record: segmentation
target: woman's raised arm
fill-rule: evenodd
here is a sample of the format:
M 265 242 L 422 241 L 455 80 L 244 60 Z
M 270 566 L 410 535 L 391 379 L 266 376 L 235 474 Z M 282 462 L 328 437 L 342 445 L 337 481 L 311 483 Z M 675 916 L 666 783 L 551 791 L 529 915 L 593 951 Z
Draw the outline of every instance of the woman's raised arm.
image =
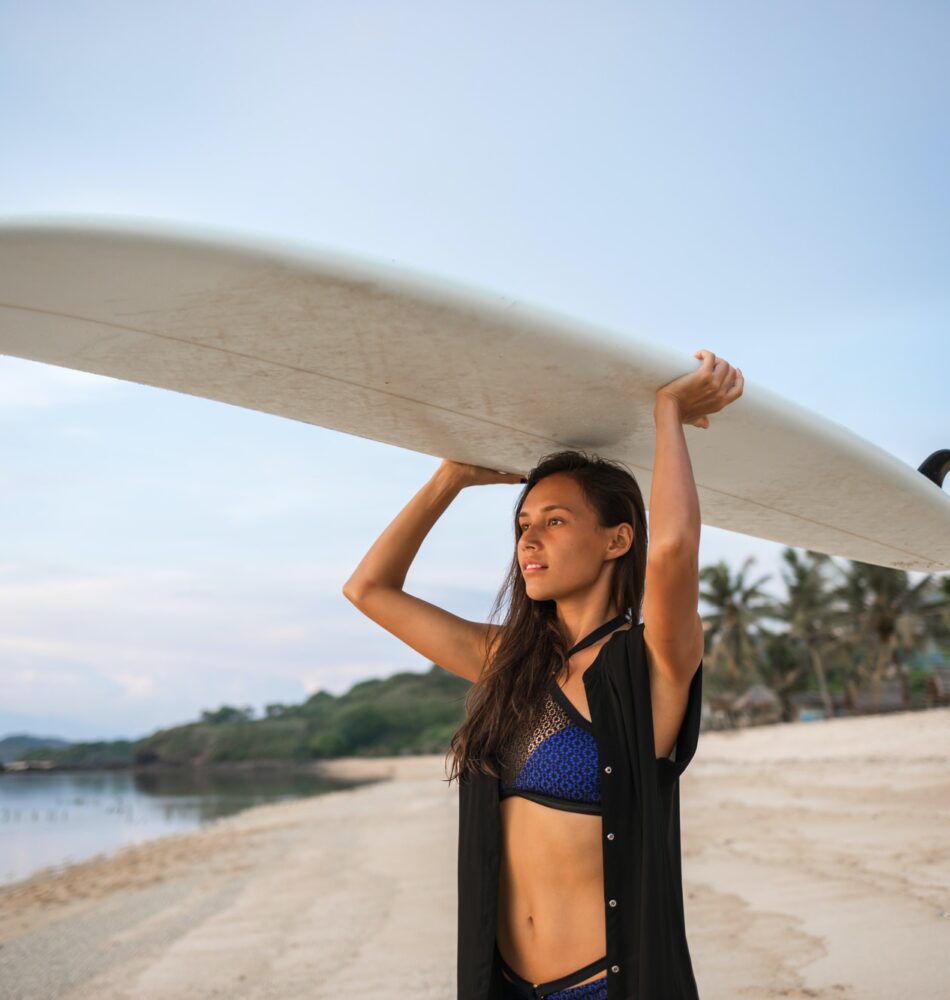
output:
M 425 537 L 459 492 L 467 485 L 494 483 L 518 483 L 519 474 L 504 473 L 455 462 L 446 459 L 373 544 L 341 590 L 348 600 L 368 617 L 425 657 L 445 669 L 473 682 L 477 681 L 487 660 L 489 643 L 493 643 L 498 626 L 467 620 L 404 592 L 403 587 L 408 571 Z

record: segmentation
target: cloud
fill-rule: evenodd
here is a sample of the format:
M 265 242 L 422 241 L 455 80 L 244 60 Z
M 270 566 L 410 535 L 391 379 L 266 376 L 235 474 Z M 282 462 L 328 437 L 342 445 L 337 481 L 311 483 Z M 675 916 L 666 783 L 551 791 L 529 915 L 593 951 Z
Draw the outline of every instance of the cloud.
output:
M 309 697 L 324 689 L 324 685 L 325 677 L 322 671 L 318 672 L 314 671 L 309 673 L 299 675 L 298 680 L 308 696 Z
M 127 671 L 122 671 L 111 675 L 111 679 L 121 686 L 125 695 L 131 699 L 140 699 L 150 696 L 155 690 L 154 678 L 145 675 L 132 673 Z
M 45 667 L 38 669 L 32 666 L 27 666 L 20 669 L 10 671 L 8 675 L 8 682 L 27 686 L 36 684 L 45 685 L 55 685 L 59 687 L 77 687 L 81 679 L 74 671 Z
M 150 663 L 157 667 L 177 664 L 183 666 L 199 666 L 206 662 L 210 657 L 167 646 L 163 647 L 125 644 L 119 641 L 98 641 L 85 637 L 71 636 L 67 638 L 39 635 L 14 634 L 7 633 L 0 635 L 0 653 L 18 655 L 19 662 L 27 662 L 27 658 L 32 658 L 35 663 L 45 658 L 56 658 L 63 662 L 87 665 L 105 664 L 117 660 L 124 662 L 131 660 L 144 664 Z M 54 676 L 45 665 L 35 670 L 26 667 L 19 675 L 22 679 L 32 680 L 41 677 L 46 681 L 55 680 Z M 0 676 L 5 675 L 6 671 L 0 671 Z
M 340 556 L 340 567 L 331 560 L 296 562 L 279 553 L 262 560 L 240 554 L 216 564 L 56 566 L 57 559 L 8 554 L 0 564 L 0 685 L 6 710 L 40 716 L 53 712 L 86 726 L 98 720 L 104 733 L 138 733 L 198 718 L 201 710 L 229 702 L 259 706 L 272 702 L 296 703 L 323 689 L 340 695 L 358 681 L 387 676 L 400 669 L 425 670 L 428 661 L 354 609 L 340 593 L 340 583 L 351 571 L 359 556 Z M 470 618 L 478 618 L 486 595 L 435 585 L 424 596 Z M 438 570 L 421 575 L 439 578 Z M 446 584 L 459 574 L 448 572 Z
M 172 569 L 154 569 L 134 572 L 122 571 L 97 574 L 77 574 L 68 572 L 31 579 L 26 575 L 30 572 L 12 563 L 0 564 L 0 576 L 6 576 L 7 580 L 0 580 L 0 622 L 4 613 L 26 614 L 31 608 L 55 606 L 59 609 L 71 608 L 100 611 L 120 601 L 132 602 L 136 591 L 140 591 L 140 599 L 153 608 L 160 588 L 183 587 L 193 583 L 195 577 L 191 572 Z M 166 597 L 165 609 L 189 606 L 191 601 Z

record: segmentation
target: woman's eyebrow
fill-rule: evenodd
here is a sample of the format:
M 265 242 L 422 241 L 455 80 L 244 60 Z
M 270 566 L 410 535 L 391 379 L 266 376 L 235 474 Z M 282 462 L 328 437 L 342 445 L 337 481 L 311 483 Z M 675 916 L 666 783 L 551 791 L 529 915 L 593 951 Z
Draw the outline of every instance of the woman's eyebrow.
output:
M 544 512 L 556 509 L 561 509 L 573 513 L 572 509 L 566 506 L 558 504 L 551 504 L 540 509 L 540 512 Z M 527 515 L 527 511 L 521 510 L 518 515 L 519 518 Z

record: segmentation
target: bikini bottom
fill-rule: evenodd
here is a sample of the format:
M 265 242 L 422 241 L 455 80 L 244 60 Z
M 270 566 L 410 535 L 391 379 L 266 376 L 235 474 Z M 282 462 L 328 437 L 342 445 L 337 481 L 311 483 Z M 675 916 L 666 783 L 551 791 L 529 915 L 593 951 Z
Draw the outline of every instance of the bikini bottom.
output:
M 555 980 L 535 985 L 521 977 L 506 963 L 497 947 L 497 942 L 495 948 L 498 960 L 503 971 L 504 1000 L 536 1000 L 541 997 L 550 1000 L 606 1000 L 607 990 L 606 956 Z M 587 978 L 601 968 L 605 970 L 603 976 L 591 981 L 577 986 L 573 985 Z

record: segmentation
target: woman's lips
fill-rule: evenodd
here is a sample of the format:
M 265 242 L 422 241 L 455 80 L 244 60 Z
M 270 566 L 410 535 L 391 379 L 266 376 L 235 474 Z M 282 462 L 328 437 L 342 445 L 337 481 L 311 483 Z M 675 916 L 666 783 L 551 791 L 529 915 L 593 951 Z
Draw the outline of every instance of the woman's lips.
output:
M 524 573 L 526 574 L 540 572 L 546 570 L 548 567 L 529 567 L 525 568 Z

